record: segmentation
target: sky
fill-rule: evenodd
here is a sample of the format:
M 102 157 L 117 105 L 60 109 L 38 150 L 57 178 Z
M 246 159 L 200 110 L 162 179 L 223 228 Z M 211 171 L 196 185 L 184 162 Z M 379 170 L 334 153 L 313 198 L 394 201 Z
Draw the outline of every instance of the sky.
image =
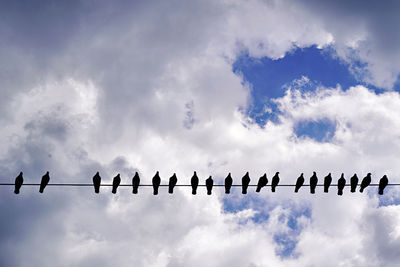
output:
M 320 181 L 330 172 L 335 183 L 343 172 L 347 181 L 355 172 L 361 180 L 369 171 L 375 184 L 385 173 L 391 183 L 400 183 L 400 36 L 399 1 L 285 1 L 266 0 L 230 1 L 49 1 L 0 1 L 0 181 L 6 183 L 13 182 L 19 172 L 23 170 L 25 183 L 37 183 L 47 170 L 53 183 L 90 183 L 98 170 L 104 183 L 110 183 L 117 173 L 121 174 L 122 183 L 130 183 L 135 172 L 140 173 L 142 183 L 149 183 L 157 170 L 164 184 L 174 172 L 181 184 L 188 183 L 195 170 L 202 182 L 211 174 L 216 184 L 222 184 L 227 174 L 231 173 L 236 184 L 248 170 L 253 184 L 265 173 L 269 180 L 279 170 L 282 183 L 293 184 L 301 172 L 307 180 L 315 170 Z M 130 187 L 119 188 L 115 196 L 107 186 L 97 195 L 91 187 L 74 188 L 47 187 L 42 195 L 36 187 L 23 186 L 19 195 L 14 195 L 12 187 L 0 186 L 0 266 L 269 266 L 397 266 L 400 259 L 400 190 L 396 187 L 388 187 L 383 196 L 378 196 L 376 187 L 369 187 L 363 194 L 350 192 L 346 186 L 342 197 L 333 186 L 327 195 L 320 187 L 313 196 L 306 187 L 294 194 L 291 187 L 278 187 L 276 194 L 265 188 L 258 194 L 251 190 L 244 196 L 237 187 L 228 196 L 218 187 L 210 197 L 202 187 L 195 196 L 186 188 L 177 188 L 172 196 L 162 187 L 159 195 L 153 196 L 150 187 L 140 187 L 138 195 L 133 195 Z

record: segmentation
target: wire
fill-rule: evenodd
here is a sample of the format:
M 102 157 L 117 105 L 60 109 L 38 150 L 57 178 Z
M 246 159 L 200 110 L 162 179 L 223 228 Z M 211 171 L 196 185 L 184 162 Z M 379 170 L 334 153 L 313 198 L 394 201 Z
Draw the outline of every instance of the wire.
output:
M 50 184 L 50 183 L 45 186 L 53 186 L 57 187 L 58 186 L 63 187 L 61 186 L 72 187 L 91 187 L 94 185 L 90 183 L 54 183 Z M 292 187 L 297 186 L 294 184 L 278 184 L 277 187 Z M 23 184 L 23 186 L 40 186 L 40 183 L 25 183 L 27 184 Z M 187 184 L 177 184 L 176 187 L 190 187 L 193 185 Z M 13 186 L 16 184 L 12 183 L 0 183 L 0 186 Z M 139 187 L 151 187 L 154 185 L 150 184 L 139 184 Z M 120 184 L 119 187 L 132 187 L 132 184 Z M 110 184 L 102 184 L 99 186 L 104 187 L 111 187 L 114 185 Z M 391 184 L 387 184 L 387 186 L 400 186 L 400 183 L 393 183 Z M 220 184 L 214 184 L 213 187 L 223 187 L 226 185 Z M 166 184 L 161 184 L 158 186 L 163 187 L 167 187 L 170 185 Z M 234 187 L 240 187 L 243 185 L 239 184 L 235 184 L 231 186 Z M 255 184 L 250 184 L 249 187 L 257 187 L 257 185 Z M 370 184 L 367 186 L 379 186 L 379 184 Z M 202 187 L 206 187 L 206 185 L 204 184 L 200 184 L 197 186 Z M 304 187 L 310 186 L 309 184 L 305 184 L 301 186 Z M 331 184 L 330 187 L 338 186 L 337 185 L 337 184 Z M 318 184 L 315 186 L 325 186 L 322 184 Z M 271 187 L 271 185 L 265 185 L 265 187 Z M 350 186 L 350 184 L 346 184 L 345 186 Z

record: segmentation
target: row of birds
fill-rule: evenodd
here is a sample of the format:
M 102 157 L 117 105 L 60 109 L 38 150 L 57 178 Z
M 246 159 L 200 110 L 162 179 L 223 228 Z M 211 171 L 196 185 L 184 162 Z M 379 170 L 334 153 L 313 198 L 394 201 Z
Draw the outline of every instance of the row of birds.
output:
M 158 170 L 152 179 L 153 194 L 157 196 L 161 182 Z M 248 171 L 242 178 L 242 194 L 246 194 L 250 183 L 250 177 Z M 318 178 L 315 171 L 310 178 L 310 193 L 315 195 L 315 190 L 318 183 Z M 256 189 L 256 192 L 260 192 L 268 183 L 267 175 L 265 174 L 259 178 Z M 93 184 L 95 193 L 100 193 L 101 177 L 98 171 L 93 178 Z M 363 179 L 360 185 L 360 192 L 362 193 L 371 183 L 371 173 L 368 173 Z M 140 178 L 137 171 L 132 179 L 133 194 L 137 194 L 140 183 Z M 337 195 L 342 195 L 346 182 L 343 172 L 337 182 L 338 191 Z M 14 193 L 19 194 L 23 181 L 23 174 L 21 171 L 15 180 L 15 188 Z M 199 179 L 195 171 L 191 179 L 192 194 L 196 194 L 199 183 Z M 382 195 L 386 186 L 388 185 L 388 179 L 385 174 L 379 181 L 379 186 L 378 193 Z M 168 191 L 171 195 L 178 180 L 175 173 L 169 178 Z M 49 172 L 42 176 L 39 192 L 42 193 L 50 180 Z M 225 193 L 229 195 L 233 182 L 230 172 L 225 179 Z M 358 185 L 359 179 L 355 173 L 350 179 L 350 191 L 355 192 Z M 120 174 L 118 174 L 113 178 L 112 189 L 112 193 L 117 194 L 117 189 L 121 182 Z M 279 172 L 276 172 L 271 181 L 271 189 L 273 193 L 280 182 Z M 304 185 L 305 179 L 302 172 L 301 174 L 297 179 L 295 186 L 295 193 L 298 193 L 299 189 Z M 327 193 L 332 182 L 331 172 L 324 179 L 324 192 Z M 214 182 L 211 176 L 205 180 L 208 195 L 211 195 Z

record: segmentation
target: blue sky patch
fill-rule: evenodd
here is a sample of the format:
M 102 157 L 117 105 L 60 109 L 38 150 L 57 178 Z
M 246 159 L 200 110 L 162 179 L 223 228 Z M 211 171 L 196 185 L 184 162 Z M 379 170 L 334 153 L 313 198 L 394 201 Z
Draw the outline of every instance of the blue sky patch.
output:
M 275 98 L 282 97 L 287 89 L 287 85 L 296 80 L 306 77 L 311 81 L 299 89 L 304 92 L 309 91 L 314 91 L 318 86 L 335 87 L 340 84 L 345 91 L 350 87 L 359 84 L 367 85 L 359 80 L 352 74 L 359 76 L 361 75 L 350 70 L 350 68 L 354 69 L 354 64 L 363 69 L 362 63 L 353 63 L 353 67 L 338 58 L 332 48 L 319 49 L 314 46 L 304 48 L 298 48 L 287 54 L 282 59 L 274 60 L 266 57 L 262 58 L 252 58 L 246 52 L 239 56 L 233 65 L 233 72 L 243 76 L 243 82 L 251 85 L 251 95 L 252 103 L 248 106 L 247 114 L 257 123 L 263 127 L 268 120 L 277 122 L 278 108 L 270 99 Z M 325 124 L 317 125 L 310 124 L 311 127 L 324 129 Z M 326 134 L 326 130 L 325 133 L 315 135 L 315 139 L 321 139 Z M 378 92 L 382 92 L 382 90 L 369 85 L 368 87 Z M 309 133 L 316 133 L 312 131 Z
M 295 135 L 300 138 L 307 137 L 319 142 L 329 142 L 334 135 L 336 128 L 336 123 L 330 120 L 327 119 L 323 120 L 313 121 L 307 120 L 298 122 L 294 128 Z

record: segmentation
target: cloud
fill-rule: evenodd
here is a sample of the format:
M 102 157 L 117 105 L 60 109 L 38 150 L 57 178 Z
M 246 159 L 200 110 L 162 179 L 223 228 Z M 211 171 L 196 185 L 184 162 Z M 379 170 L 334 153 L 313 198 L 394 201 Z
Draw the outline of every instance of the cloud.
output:
M 397 165 L 399 138 L 399 95 L 395 92 L 375 93 L 360 85 L 345 91 L 340 88 L 321 88 L 314 93 L 304 93 L 291 87 L 284 96 L 275 100 L 281 112 L 280 122 L 269 122 L 262 129 L 243 114 L 252 93 L 240 77 L 232 72 L 232 61 L 245 49 L 254 57 L 280 58 L 293 48 L 314 45 L 321 47 L 348 42 L 324 24 L 318 13 L 299 8 L 299 3 L 250 1 L 246 2 L 170 2 L 148 3 L 136 1 L 132 4 L 99 2 L 95 5 L 78 2 L 69 5 L 45 3 L 22 10 L 6 5 L 0 10 L 8 14 L 1 24 L 0 31 L 5 38 L 0 50 L 1 62 L 7 62 L 2 72 L 8 79 L 1 79 L 1 145 L 0 170 L 7 181 L 23 169 L 26 182 L 37 182 L 45 171 L 49 169 L 52 181 L 88 182 L 98 169 L 107 183 L 119 171 L 124 183 L 129 183 L 135 171 L 139 171 L 143 182 L 148 183 L 158 169 L 164 181 L 175 171 L 180 183 L 187 182 L 193 171 L 198 170 L 201 182 L 211 173 L 219 184 L 230 170 L 236 182 L 249 169 L 253 182 L 267 170 L 268 178 L 278 169 L 285 183 L 293 182 L 301 170 L 308 176 L 314 169 L 321 175 L 331 171 L 336 179 L 343 170 L 347 177 L 354 172 L 362 174 L 371 171 L 375 180 L 385 173 L 395 182 L 400 170 Z M 395 265 L 398 259 L 393 249 L 399 241 L 394 218 L 398 217 L 397 206 L 380 207 L 372 188 L 369 195 L 351 195 L 347 191 L 342 199 L 333 194 L 310 196 L 305 187 L 295 198 L 290 188 L 282 188 L 273 196 L 266 190 L 258 197 L 248 195 L 251 206 L 239 208 L 244 198 L 238 191 L 227 198 L 240 204 L 235 212 L 224 209 L 222 191 L 207 197 L 202 190 L 195 196 L 180 188 L 172 197 L 163 191 L 157 198 L 146 188 L 140 188 L 139 195 L 132 195 L 126 186 L 114 196 L 102 188 L 100 195 L 95 195 L 92 188 L 70 189 L 46 188 L 45 194 L 37 194 L 37 188 L 23 187 L 20 196 L 13 195 L 11 188 L 2 187 L 0 202 L 3 216 L 0 242 L 1 250 L 0 265 L 9 266 L 131 266 L 210 266 L 233 265 L 315 266 L 328 262 L 346 265 Z M 298 121 L 326 119 L 339 123 L 330 142 L 322 143 L 295 136 L 294 127 Z M 288 234 L 296 245 L 291 256 L 281 257 L 282 244 L 276 242 L 276 234 Z M 292 234 L 287 217 L 297 212 L 299 206 L 309 208 L 310 216 L 294 216 L 300 230 Z M 257 215 L 268 215 L 259 223 L 256 219 Z M 395 196 L 398 190 L 394 189 L 387 192 Z M 326 247 L 325 253 L 314 252 Z M 353 37 L 356 44 L 362 37 Z M 377 235 L 381 230 L 385 239 Z

